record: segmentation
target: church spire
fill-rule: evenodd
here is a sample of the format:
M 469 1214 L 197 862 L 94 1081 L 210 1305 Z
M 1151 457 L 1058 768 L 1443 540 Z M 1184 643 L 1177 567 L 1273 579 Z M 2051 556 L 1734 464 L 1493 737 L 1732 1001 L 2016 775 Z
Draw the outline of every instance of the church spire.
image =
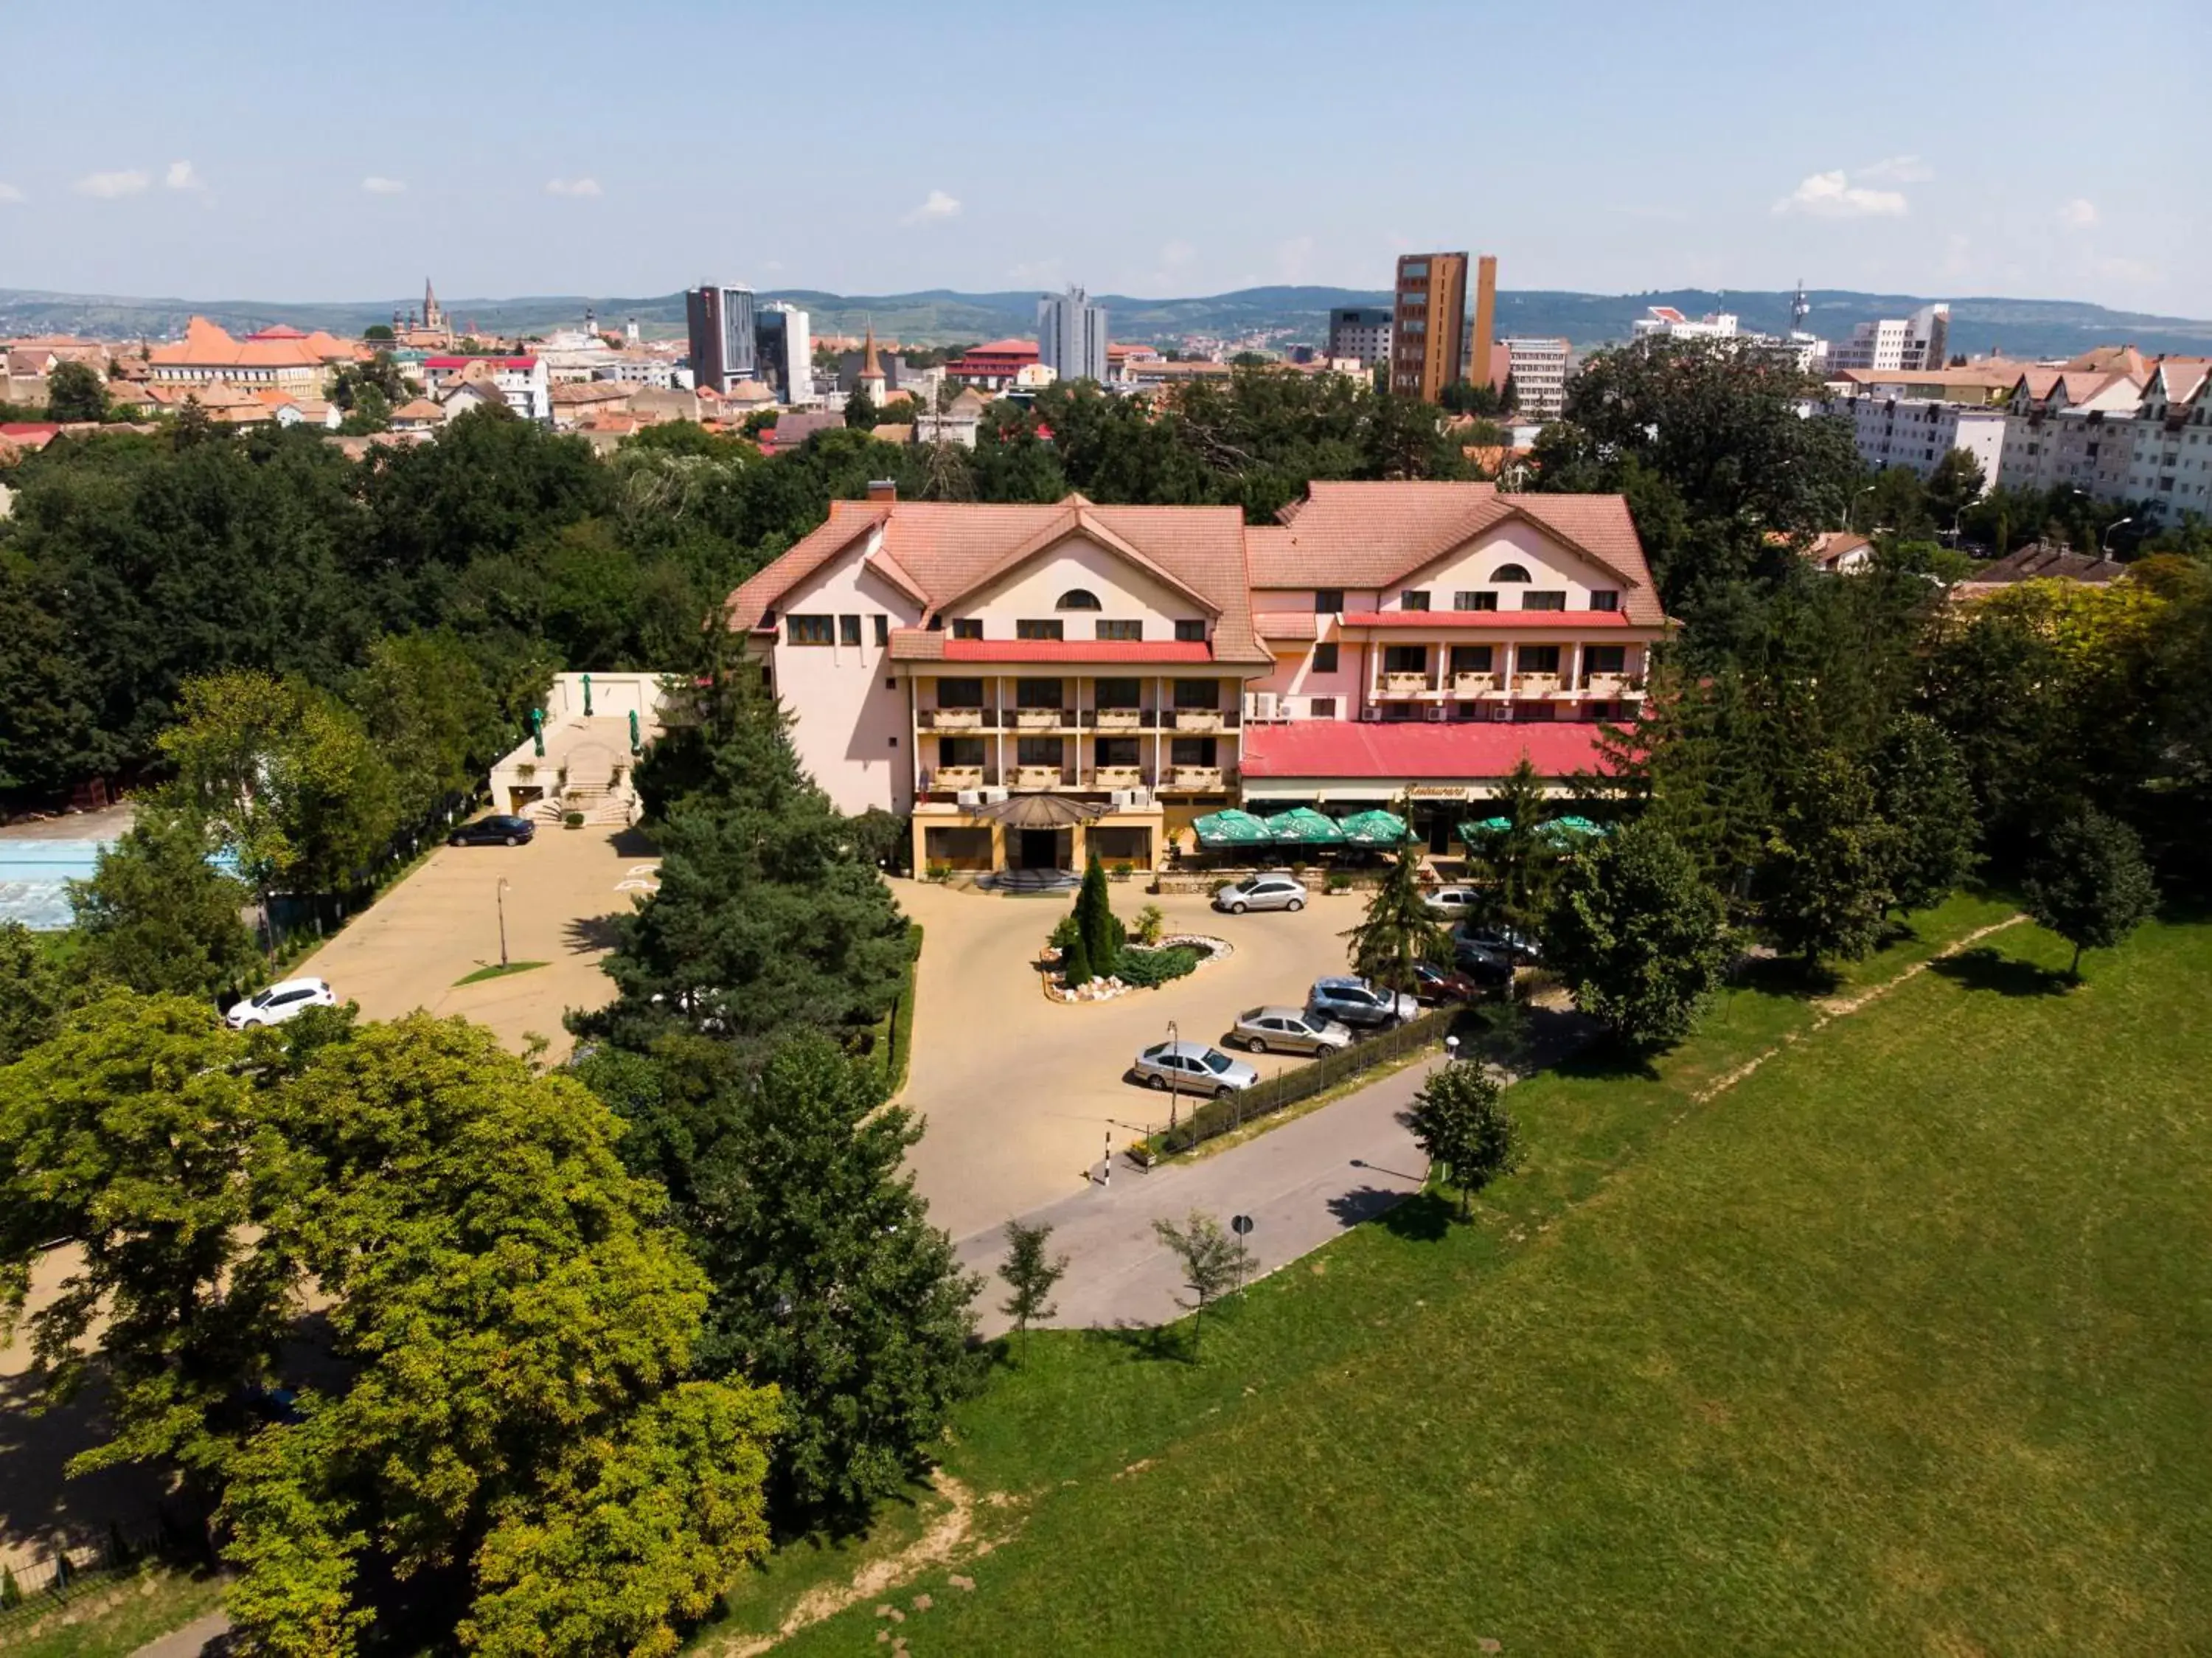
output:
M 880 380 L 884 378 L 878 358 L 872 318 L 866 322 L 863 363 L 860 370 L 860 379 Z

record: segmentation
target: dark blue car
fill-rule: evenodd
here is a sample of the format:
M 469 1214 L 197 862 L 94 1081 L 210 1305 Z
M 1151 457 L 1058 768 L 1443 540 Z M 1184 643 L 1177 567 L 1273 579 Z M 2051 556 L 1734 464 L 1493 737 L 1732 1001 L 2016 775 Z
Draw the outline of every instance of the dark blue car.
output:
M 514 846 L 530 842 L 534 837 L 535 825 L 526 818 L 505 814 L 492 814 L 459 826 L 450 834 L 448 844 L 453 846 L 496 844 Z

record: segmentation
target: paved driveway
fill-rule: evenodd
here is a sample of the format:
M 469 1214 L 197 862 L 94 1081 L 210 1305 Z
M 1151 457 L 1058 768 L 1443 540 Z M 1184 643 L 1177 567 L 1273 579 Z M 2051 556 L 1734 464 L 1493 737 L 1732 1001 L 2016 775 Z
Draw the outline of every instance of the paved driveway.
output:
M 652 881 L 658 856 L 635 832 L 597 825 L 580 831 L 542 827 L 532 843 L 520 847 L 442 847 L 294 972 L 325 977 L 341 999 L 358 1000 L 364 1017 L 384 1021 L 422 1007 L 441 1015 L 459 1014 L 489 1027 L 508 1047 L 520 1051 L 532 1033 L 550 1038 L 551 1058 L 564 1058 L 572 1044 L 561 1022 L 567 1009 L 598 1007 L 612 999 L 613 985 L 599 967 L 611 942 L 609 926 Z M 464 986 L 457 982 L 477 968 L 499 961 L 498 881 L 504 876 L 508 958 L 548 963 L 542 968 Z
M 1164 1038 L 1171 1018 L 1183 1039 L 1219 1041 L 1240 1010 L 1260 1003 L 1301 1003 L 1314 978 L 1345 970 L 1346 944 L 1339 935 L 1363 913 L 1359 898 L 1316 896 L 1304 911 L 1218 917 L 1202 894 L 1148 896 L 1134 882 L 1111 889 L 1115 912 L 1127 923 L 1146 901 L 1166 911 L 1169 930 L 1211 933 L 1235 944 L 1236 954 L 1155 991 L 1139 991 L 1100 1004 L 1059 1004 L 1044 998 L 1032 961 L 1073 896 L 1005 898 L 902 881 L 895 884 L 901 904 L 926 930 L 919 978 L 915 1043 L 904 1103 L 927 1118 L 927 1133 L 909 1155 L 934 1222 L 961 1239 L 1085 1188 L 1111 1125 L 1117 1149 L 1137 1131 L 1165 1125 L 1168 1100 L 1122 1080 L 1137 1051 Z M 1271 1055 L 1255 1058 L 1266 1075 L 1306 1062 Z

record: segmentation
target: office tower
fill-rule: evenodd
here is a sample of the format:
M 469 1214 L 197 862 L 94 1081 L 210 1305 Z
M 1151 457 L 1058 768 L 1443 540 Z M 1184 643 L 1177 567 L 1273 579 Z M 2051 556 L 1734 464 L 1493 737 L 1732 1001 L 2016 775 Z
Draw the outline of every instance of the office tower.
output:
M 768 302 L 757 310 L 755 333 L 760 375 L 774 390 L 780 403 L 793 407 L 814 402 L 810 318 L 808 312 L 781 302 Z
M 1464 333 L 1468 253 L 1460 252 L 1402 255 L 1397 264 L 1391 350 L 1391 387 L 1395 393 L 1434 404 L 1459 375 Z
M 1084 290 L 1071 283 L 1064 295 L 1042 296 L 1038 302 L 1039 362 L 1054 369 L 1061 382 L 1085 378 L 1103 384 L 1107 377 L 1108 318 L 1104 308 L 1090 302 Z
M 1352 359 L 1369 366 L 1388 363 L 1390 356 L 1392 312 L 1389 308 L 1353 307 L 1332 308 L 1329 316 L 1327 356 L 1332 359 Z
M 1479 257 L 1474 320 L 1470 383 L 1478 387 L 1492 383 L 1497 258 L 1486 254 Z
M 753 290 L 742 284 L 708 284 L 686 293 L 686 306 L 690 361 L 696 385 L 725 395 L 739 381 L 757 377 L 758 363 Z

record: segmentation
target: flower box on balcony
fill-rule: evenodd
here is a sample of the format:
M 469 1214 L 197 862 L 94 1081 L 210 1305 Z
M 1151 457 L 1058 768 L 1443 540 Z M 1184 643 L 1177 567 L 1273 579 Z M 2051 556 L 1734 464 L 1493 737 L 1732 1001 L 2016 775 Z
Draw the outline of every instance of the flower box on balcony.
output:
M 1188 731 L 1218 731 L 1224 728 L 1224 716 L 1220 710 L 1176 710 L 1176 729 Z
M 1113 789 L 1143 786 L 1142 771 L 1139 766 L 1101 766 L 1095 769 L 1091 780 L 1091 785 L 1098 789 Z
M 1516 696 L 1526 698 L 1551 696 L 1558 693 L 1560 685 L 1560 676 L 1556 673 L 1516 673 L 1513 678 L 1511 689 Z
M 1418 695 L 1432 688 L 1428 675 L 1423 673 L 1394 673 L 1383 674 L 1382 688 L 1383 694 L 1394 696 Z
M 951 791 L 970 789 L 981 787 L 983 782 L 983 769 L 979 766 L 940 766 L 931 774 L 931 787 L 935 790 Z
M 1585 676 L 1583 690 L 1591 696 L 1601 698 L 1608 698 L 1620 695 L 1626 687 L 1626 675 L 1616 673 L 1592 673 Z
M 1096 727 L 1100 729 L 1133 730 L 1141 728 L 1144 710 L 1134 708 L 1098 709 L 1096 713 Z
M 1491 693 L 1498 689 L 1498 675 L 1490 672 L 1455 673 L 1452 677 L 1453 690 L 1459 695 L 1470 696 Z
M 935 729 L 969 729 L 981 728 L 983 721 L 983 710 L 979 708 L 940 708 L 927 713 L 926 723 Z
M 1172 769 L 1174 786 L 1180 789 L 1217 789 L 1224 786 L 1224 774 L 1221 767 L 1176 765 Z
M 1017 729 L 1045 729 L 1057 727 L 1066 722 L 1065 711 L 1059 709 L 1025 708 L 1016 710 L 1015 722 Z
M 1048 765 L 1018 765 L 1014 770 L 1015 786 L 1024 789 L 1047 789 L 1058 787 L 1063 779 L 1060 767 Z

